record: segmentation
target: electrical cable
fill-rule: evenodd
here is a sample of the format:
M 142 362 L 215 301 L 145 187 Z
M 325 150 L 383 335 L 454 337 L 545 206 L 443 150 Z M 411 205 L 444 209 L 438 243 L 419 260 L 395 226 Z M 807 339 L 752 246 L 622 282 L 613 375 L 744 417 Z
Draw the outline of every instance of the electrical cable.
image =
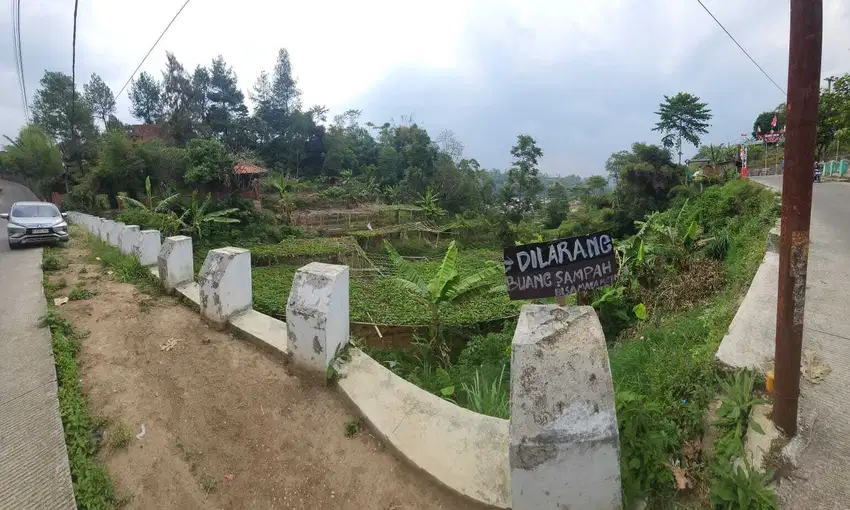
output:
M 165 34 L 189 2 L 191 0 L 186 0 L 156 40 L 142 60 L 118 92 L 115 97 L 119 97 L 152 52 Z
M 696 0 L 703 8 L 738 47 L 749 59 L 782 94 L 787 96 L 786 91 L 775 82 L 770 76 L 740 44 L 705 5 L 701 0 Z

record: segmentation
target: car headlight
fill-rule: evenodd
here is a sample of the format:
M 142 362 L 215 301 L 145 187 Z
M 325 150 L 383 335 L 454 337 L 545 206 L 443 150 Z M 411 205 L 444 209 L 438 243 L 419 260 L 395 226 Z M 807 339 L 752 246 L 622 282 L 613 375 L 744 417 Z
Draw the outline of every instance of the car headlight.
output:
M 8 227 L 8 232 L 11 234 L 24 234 L 26 233 L 26 229 L 25 227 L 9 223 L 7 229 Z
M 62 233 L 66 232 L 68 227 L 67 223 L 63 222 L 53 227 L 54 232 Z

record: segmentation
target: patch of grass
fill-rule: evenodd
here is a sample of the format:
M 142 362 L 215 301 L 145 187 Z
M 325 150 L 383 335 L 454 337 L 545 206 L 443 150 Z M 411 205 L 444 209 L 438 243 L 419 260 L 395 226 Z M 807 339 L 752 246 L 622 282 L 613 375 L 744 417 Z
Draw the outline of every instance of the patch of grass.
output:
M 123 424 L 118 424 L 112 431 L 109 437 L 109 444 L 114 449 L 122 449 L 128 447 L 132 439 L 132 432 Z
M 68 296 L 69 300 L 73 301 L 90 299 L 98 294 L 96 291 L 89 290 L 77 285 L 71 291 Z
M 201 488 L 204 492 L 208 494 L 215 491 L 217 487 L 217 480 L 213 477 L 205 473 L 200 476 L 199 481 Z
M 359 434 L 362 430 L 362 423 L 358 420 L 353 420 L 345 423 L 344 428 L 344 435 L 348 438 L 352 438 Z
M 389 276 L 355 277 L 350 280 L 351 321 L 394 325 L 429 325 L 431 317 L 429 306 Z M 299 267 L 294 265 L 277 265 L 268 267 L 256 267 L 252 269 L 252 276 L 254 307 L 258 311 L 284 320 L 286 303 L 295 273 Z M 493 294 L 486 294 L 461 303 L 442 305 L 440 311 L 442 323 L 446 326 L 474 324 L 516 315 L 522 303 L 509 300 L 505 291 Z M 484 261 L 501 259 L 497 252 L 486 250 L 461 250 L 458 254 L 458 273 L 463 277 L 476 272 Z M 413 263 L 427 281 L 439 268 L 439 260 Z
M 62 254 L 60 248 L 47 247 L 43 249 L 43 258 L 41 266 L 43 271 L 50 272 L 57 271 L 64 268 L 68 265 L 63 253 Z
M 47 300 L 52 299 L 55 295 L 56 291 L 58 290 L 56 286 L 50 280 L 49 276 L 45 273 L 43 276 L 43 285 L 44 293 Z
M 50 310 L 42 320 L 51 330 L 53 351 L 56 369 L 59 403 L 75 497 L 79 509 L 98 509 L 113 508 L 118 504 L 111 479 L 105 465 L 96 459 L 97 446 L 92 438 L 96 423 L 89 412 L 87 399 L 82 390 L 81 381 L 76 358 L 81 336 L 74 330 L 69 322 L 54 310 Z
M 67 285 L 67 281 L 65 278 L 61 278 L 56 282 L 55 286 L 57 289 L 61 289 L 66 287 Z
M 158 294 L 160 290 L 160 283 L 157 277 L 153 276 L 148 268 L 139 263 L 135 257 L 121 254 L 117 249 L 86 233 L 81 232 L 87 240 L 87 247 L 90 252 L 90 259 L 94 262 L 99 262 L 113 271 L 113 277 L 116 281 L 134 284 L 140 291 L 150 294 Z
M 79 274 L 86 274 L 88 271 L 86 267 L 83 267 L 79 270 Z

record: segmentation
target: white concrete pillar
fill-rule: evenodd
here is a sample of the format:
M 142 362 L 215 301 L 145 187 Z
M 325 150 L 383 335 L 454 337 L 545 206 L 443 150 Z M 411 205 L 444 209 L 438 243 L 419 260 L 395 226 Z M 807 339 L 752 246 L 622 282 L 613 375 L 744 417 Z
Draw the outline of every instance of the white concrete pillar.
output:
M 133 255 L 133 249 L 138 239 L 140 228 L 138 225 L 126 225 L 119 234 L 118 243 L 119 252 L 124 255 Z
M 103 219 L 102 220 L 99 232 L 99 236 L 101 240 L 105 243 L 109 243 L 109 236 L 111 232 L 115 225 L 115 223 L 113 220 Z
M 194 274 L 192 240 L 189 236 L 180 236 L 166 237 L 159 251 L 157 258 L 157 263 L 160 281 L 167 292 L 172 292 L 176 287 L 194 280 Z
M 133 254 L 143 266 L 150 266 L 157 265 L 158 261 L 158 257 L 161 247 L 161 241 L 160 232 L 156 230 L 143 230 L 139 232 L 136 242 L 133 247 Z
M 108 244 L 114 247 L 119 247 L 119 237 L 121 232 L 126 225 L 121 222 L 114 222 L 108 234 L 107 240 Z
M 313 262 L 299 269 L 296 273 L 286 307 L 288 342 L 288 348 L 293 360 L 304 368 L 324 375 L 340 349 L 348 343 L 349 337 L 349 267 Z
M 613 388 L 605 339 L 600 323 L 592 307 L 561 307 L 554 305 L 526 305 L 522 309 L 512 343 L 511 376 L 510 460 L 513 510 L 524 510 L 551 508 L 583 508 L 604 510 L 621 508 L 621 490 L 618 431 Z
M 252 289 L 250 251 L 246 249 L 233 247 L 226 247 L 209 251 L 198 275 L 201 314 L 216 327 L 224 327 L 232 315 L 252 308 Z

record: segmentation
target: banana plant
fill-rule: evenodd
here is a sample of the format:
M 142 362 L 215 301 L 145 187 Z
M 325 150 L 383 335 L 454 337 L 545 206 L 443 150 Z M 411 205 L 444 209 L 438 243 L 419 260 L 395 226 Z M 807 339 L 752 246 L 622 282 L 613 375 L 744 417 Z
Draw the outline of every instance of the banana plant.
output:
M 202 202 L 197 199 L 197 190 L 192 195 L 192 200 L 190 204 L 179 218 L 180 223 L 183 225 L 183 231 L 190 234 L 196 234 L 200 240 L 203 238 L 204 226 L 208 223 L 239 223 L 240 220 L 227 216 L 238 211 L 238 208 L 230 208 L 207 213 L 206 210 L 211 202 L 211 197 L 208 193 L 206 199 Z
M 490 292 L 496 280 L 503 276 L 504 272 L 503 266 L 492 260 L 475 273 L 461 278 L 457 271 L 457 247 L 455 241 L 451 242 L 435 275 L 426 281 L 412 264 L 400 256 L 390 243 L 385 238 L 384 246 L 396 270 L 394 281 L 419 299 L 427 303 L 431 311 L 430 342 L 432 347 L 437 346 L 442 356 L 447 359 L 448 349 L 445 343 L 438 340 L 441 323 L 440 306 L 444 304 L 464 302 Z
M 146 204 L 125 195 L 118 195 L 117 198 L 124 206 L 145 209 L 155 212 L 162 213 L 167 212 L 169 207 L 175 203 L 176 203 L 180 196 L 178 192 L 165 198 L 157 203 L 156 207 L 152 207 L 152 194 L 150 177 L 148 175 L 145 180 L 146 198 Z

